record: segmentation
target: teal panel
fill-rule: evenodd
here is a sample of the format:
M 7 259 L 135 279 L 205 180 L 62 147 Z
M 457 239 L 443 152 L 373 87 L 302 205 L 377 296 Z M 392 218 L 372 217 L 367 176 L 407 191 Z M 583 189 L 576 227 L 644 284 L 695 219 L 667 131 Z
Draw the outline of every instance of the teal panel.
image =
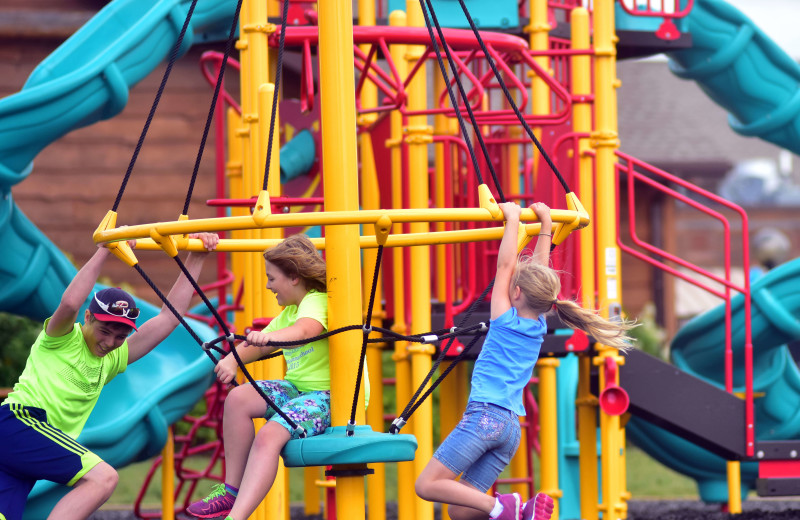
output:
M 323 434 L 303 439 L 290 440 L 282 452 L 284 463 L 287 467 L 320 466 L 344 464 L 356 464 L 409 461 L 414 459 L 417 443 L 414 435 L 404 434 L 375 433 L 370 426 L 355 426 L 354 435 L 349 438 L 346 434 L 346 426 L 329 427 Z
M 492 2 L 488 2 L 481 0 L 465 0 L 464 3 L 474 22 L 481 29 L 506 29 L 515 28 L 519 25 L 518 6 L 516 0 L 496 0 Z M 469 24 L 460 5 L 457 0 L 432 0 L 434 11 L 441 27 L 470 29 Z M 396 10 L 405 11 L 405 0 L 389 0 L 388 12 Z

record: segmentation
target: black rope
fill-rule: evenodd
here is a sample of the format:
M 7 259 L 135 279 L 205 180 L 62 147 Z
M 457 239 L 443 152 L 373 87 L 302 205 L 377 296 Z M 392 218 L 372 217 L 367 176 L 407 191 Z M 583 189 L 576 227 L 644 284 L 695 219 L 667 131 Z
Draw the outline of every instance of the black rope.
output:
M 278 55 L 276 67 L 276 73 L 271 111 L 270 125 L 267 148 L 264 177 L 262 189 L 266 191 L 268 188 L 269 174 L 272 151 L 272 147 L 276 117 L 280 82 L 281 77 L 287 19 L 288 7 L 289 0 L 284 0 L 279 41 Z
M 432 383 L 430 387 L 422 396 L 422 397 L 411 406 L 407 413 L 401 416 L 405 420 L 413 414 L 417 409 L 432 393 L 454 368 L 463 359 L 476 343 L 480 336 L 475 336 L 458 356 L 453 359 L 450 364 L 440 376 Z M 448 351 L 443 348 L 443 352 Z
M 398 433 L 400 429 L 409 417 L 430 394 L 432 391 L 451 370 L 454 365 L 463 358 L 465 354 L 474 344 L 480 336 L 476 335 L 470 343 L 469 346 L 456 357 L 446 371 L 439 377 L 430 390 L 426 392 L 424 396 L 420 398 L 423 389 L 438 368 L 456 337 L 451 338 L 446 347 L 441 349 L 440 353 L 432 367 L 401 414 L 395 421 L 390 428 L 390 433 Z M 478 298 L 471 304 L 466 313 L 459 322 L 463 324 L 469 319 L 476 309 L 478 304 L 485 298 L 494 285 L 494 280 L 492 280 Z
M 192 0 L 183 25 L 176 42 L 171 52 L 170 58 L 157 93 L 137 144 L 113 206 L 112 211 L 116 212 L 118 208 L 137 159 L 152 121 L 174 64 L 177 59 L 178 53 L 183 41 L 198 0 Z
M 203 342 L 188 324 L 183 317 L 168 300 L 149 277 L 143 270 L 137 262 L 133 267 L 141 276 L 178 320 L 182 326 L 186 329 L 195 341 L 202 346 Z M 206 353 L 216 365 L 216 358 L 206 350 Z
M 377 290 L 377 285 L 384 247 L 382 244 L 378 248 L 367 314 L 363 328 L 363 333 L 362 346 L 360 352 L 359 361 L 350 417 L 349 426 L 354 426 L 358 400 L 359 391 L 361 386 L 363 375 L 366 352 L 369 336 L 372 331 L 371 323 L 375 297 Z M 353 430 L 348 428 L 347 435 L 353 436 Z
M 377 338 L 370 338 L 367 342 L 372 343 L 403 341 L 419 343 L 428 343 L 465 335 L 472 335 L 477 334 L 473 331 L 483 328 L 484 324 L 476 324 L 471 326 L 462 328 L 454 327 L 451 329 L 442 329 L 428 333 L 415 335 L 403 335 L 389 329 L 376 326 L 372 326 L 372 331 L 386 335 L 385 337 Z M 308 344 L 347 331 L 359 329 L 363 329 L 363 325 L 349 325 L 319 335 L 314 337 L 299 340 L 283 341 L 270 341 L 270 345 L 277 347 L 289 347 Z M 246 341 L 246 336 L 234 334 L 233 337 L 238 340 Z M 221 337 L 213 341 L 214 345 L 227 337 Z
M 217 310 L 207 297 L 202 289 L 189 272 L 185 265 L 181 260 L 177 254 L 174 258 L 183 273 L 190 282 L 194 289 L 212 313 L 228 339 L 230 350 L 246 378 L 261 397 L 264 399 L 268 406 L 272 408 L 286 421 L 293 431 L 300 431 L 299 436 L 303 439 L 306 435 L 306 431 L 289 418 L 259 386 L 249 372 L 238 354 L 229 330 L 226 323 Z M 170 309 L 177 315 L 177 311 L 169 304 Z
M 470 142 L 464 121 L 447 74 L 438 44 L 434 35 L 428 11 L 429 9 L 440 40 L 448 59 L 453 74 L 453 78 L 458 88 L 474 130 L 476 138 L 480 145 L 501 201 L 505 202 L 505 197 L 493 165 L 487 148 L 483 139 L 481 130 L 478 125 L 457 70 L 455 63 L 433 8 L 429 0 L 419 0 L 425 20 L 428 31 L 446 87 L 468 149 L 480 184 L 484 184 L 473 148 Z M 425 3 L 427 1 L 427 9 Z
M 243 0 L 238 0 L 225 49 L 223 58 L 218 75 L 210 107 L 197 155 L 182 214 L 187 216 L 193 191 L 195 185 L 211 125 L 216 107 L 228 61 L 235 37 L 240 12 Z
M 514 101 L 502 77 L 488 51 L 471 16 L 463 0 L 458 0 L 460 5 L 481 48 L 504 93 L 507 100 L 511 106 L 520 122 L 535 145 L 551 169 L 557 177 L 559 181 L 566 193 L 570 193 L 571 191 L 568 185 L 556 166 L 544 149 L 539 140 L 538 140 Z M 430 6 L 430 0 L 427 1 Z

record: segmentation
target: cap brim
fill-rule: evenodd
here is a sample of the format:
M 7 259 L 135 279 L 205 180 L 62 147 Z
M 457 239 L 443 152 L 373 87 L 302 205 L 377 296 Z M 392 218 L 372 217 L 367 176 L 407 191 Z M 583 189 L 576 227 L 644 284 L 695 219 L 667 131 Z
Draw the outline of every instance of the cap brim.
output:
M 101 321 L 108 322 L 114 322 L 119 323 L 130 326 L 135 330 L 139 330 L 136 326 L 135 322 L 130 319 L 125 317 L 112 315 L 108 314 L 102 314 L 94 313 L 95 318 Z

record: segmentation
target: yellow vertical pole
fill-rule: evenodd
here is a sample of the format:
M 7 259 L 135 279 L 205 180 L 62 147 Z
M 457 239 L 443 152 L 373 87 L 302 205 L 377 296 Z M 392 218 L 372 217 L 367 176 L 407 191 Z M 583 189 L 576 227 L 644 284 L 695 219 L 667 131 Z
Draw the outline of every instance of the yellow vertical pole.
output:
M 451 172 L 445 171 L 445 145 L 441 142 L 434 145 L 435 189 L 435 206 L 441 208 L 446 207 L 445 192 L 445 185 Z M 436 298 L 441 302 L 446 301 L 446 278 L 449 272 L 452 277 L 452 271 L 450 266 L 445 265 L 447 248 L 453 245 L 440 244 L 435 247 L 436 271 Z M 443 114 L 435 114 L 434 119 L 434 135 L 448 135 L 450 126 L 447 117 Z M 446 88 L 444 79 L 437 67 L 433 75 L 434 83 L 434 97 Z M 443 222 L 435 222 L 434 231 L 445 231 L 447 225 Z
M 353 69 L 353 16 L 352 3 L 344 0 L 332 0 L 319 3 L 319 55 L 322 138 L 322 159 L 324 167 L 324 198 L 326 211 L 357 211 L 359 206 L 358 194 L 355 92 Z M 361 304 L 357 295 L 361 295 L 359 225 L 326 226 L 326 254 L 328 274 L 329 330 L 361 322 Z M 361 342 L 360 331 L 350 331 L 330 337 L 332 425 L 345 425 L 349 419 L 354 385 L 353 364 L 358 360 Z M 365 509 L 364 478 L 360 476 L 338 476 L 336 484 L 336 505 L 338 518 L 363 518 Z M 361 386 L 357 400 L 356 422 L 363 424 L 365 419 L 364 404 L 364 385 Z
M 429 208 L 428 161 L 428 145 L 431 141 L 432 128 L 428 126 L 426 116 L 409 116 L 405 131 L 408 144 L 409 178 L 409 204 L 411 208 Z M 431 324 L 430 249 L 426 246 L 411 247 L 411 278 L 410 282 L 412 303 L 412 334 L 430 331 Z M 432 400 L 428 399 L 415 411 L 414 430 L 418 443 L 418 447 L 415 459 L 415 477 L 419 475 L 433 454 L 432 427 Z M 434 351 L 432 345 L 415 345 L 410 347 L 413 387 L 420 385 L 432 367 L 431 356 Z M 409 96 L 408 106 L 411 111 L 425 109 L 427 104 L 426 65 L 422 65 L 408 87 Z M 424 25 L 421 7 L 415 0 L 407 0 L 406 5 L 409 27 L 420 27 Z M 433 504 L 416 498 L 416 520 L 433 520 Z M 424 46 L 408 46 L 407 52 L 409 71 L 423 58 Z M 410 233 L 428 233 L 430 228 L 427 222 L 410 223 Z
M 456 427 L 465 409 L 459 405 L 460 401 L 458 393 L 461 390 L 458 378 L 458 364 L 449 375 L 439 386 L 440 392 L 439 421 L 440 425 L 440 443 Z M 447 504 L 442 504 L 442 510 L 441 514 L 443 519 L 449 518 L 447 511 Z M 446 370 L 453 363 L 449 361 L 444 361 L 441 366 L 442 371 Z
M 269 56 L 267 38 L 269 29 L 267 7 L 265 2 L 254 0 L 244 0 L 240 17 L 240 40 L 237 46 L 241 52 L 241 82 L 242 120 L 246 128 L 243 167 L 243 189 L 246 196 L 253 196 L 262 191 L 265 170 L 268 132 L 271 114 L 272 96 L 275 86 L 269 83 Z M 255 317 L 276 316 L 280 310 L 274 297 L 265 295 L 265 273 L 263 261 L 259 253 L 250 253 L 245 256 L 244 275 L 245 285 L 243 302 L 245 307 L 245 327 L 251 326 Z M 265 519 L 269 516 L 287 519 L 289 515 L 286 471 L 281 462 L 273 486 L 265 499 L 252 516 L 257 520 Z M 283 377 L 283 365 L 281 359 L 267 362 L 253 363 L 249 369 L 255 379 L 279 379 Z M 270 168 L 269 191 L 274 195 L 280 195 L 278 146 L 279 135 L 275 134 Z M 280 238 L 281 230 L 248 230 L 243 233 L 246 238 Z M 255 420 L 256 428 L 260 429 L 266 421 Z
M 597 398 L 591 393 L 590 384 L 591 360 L 587 354 L 579 358 L 579 379 L 576 403 L 578 411 L 578 438 L 580 446 L 579 460 L 581 518 L 598 518 L 598 495 L 599 489 L 597 481 L 598 468 L 597 451 Z M 577 98 L 573 105 L 573 126 L 576 132 L 590 133 L 592 129 L 591 105 L 584 96 L 591 95 L 591 57 L 576 55 L 571 58 L 572 64 L 572 83 L 573 93 Z M 595 265 L 594 261 L 595 245 L 593 230 L 588 230 L 580 234 L 580 256 L 584 260 L 581 265 L 581 297 L 583 304 L 591 308 L 596 308 L 595 295 Z M 589 139 L 580 139 L 578 143 L 579 197 L 589 215 L 594 215 L 594 184 L 592 158 L 586 153 L 590 150 Z M 576 8 L 571 11 L 571 36 L 572 48 L 578 50 L 590 50 L 589 13 L 585 8 Z
M 398 111 L 394 111 L 390 114 L 391 136 L 386 145 L 391 148 L 392 194 L 392 207 L 396 209 L 403 208 L 403 137 L 403 115 Z M 396 341 L 392 358 L 395 363 L 395 378 L 396 412 L 398 417 L 412 397 L 411 374 L 411 364 L 406 342 Z M 405 308 L 405 265 L 403 248 L 392 248 L 393 262 L 393 284 L 394 318 L 393 331 L 404 335 L 408 334 L 407 319 Z M 411 520 L 415 518 L 414 503 L 415 499 L 414 482 L 414 461 L 397 462 L 397 503 L 399 520 Z M 406 44 L 391 44 L 390 49 L 391 56 L 400 77 L 404 78 L 407 73 L 406 54 Z M 405 27 L 407 23 L 406 13 L 400 9 L 389 13 L 389 24 L 394 27 Z M 394 224 L 392 232 L 396 234 L 403 232 L 403 224 Z
M 727 477 L 729 496 L 728 500 L 729 512 L 732 514 L 740 514 L 742 511 L 741 488 L 741 484 L 740 461 L 727 461 Z
M 228 181 L 228 196 L 235 199 L 245 197 L 243 185 L 243 164 L 242 121 L 236 110 L 230 107 L 227 111 L 227 149 L 228 159 L 226 165 L 226 174 Z M 234 275 L 232 290 L 232 297 L 235 299 L 244 276 L 244 266 L 246 253 L 236 252 L 230 254 L 231 262 L 231 269 Z M 244 331 L 245 326 L 244 312 L 235 312 L 234 321 L 237 330 Z M 250 213 L 247 207 L 232 207 L 230 211 L 232 216 L 242 216 Z M 231 231 L 230 237 L 236 239 L 244 238 L 244 231 Z
M 383 431 L 383 409 L 382 405 L 383 387 L 382 351 L 384 344 L 370 343 L 367 349 L 367 361 L 371 393 L 370 397 L 372 405 L 366 409 L 367 421 L 374 431 Z M 361 197 L 363 209 L 380 209 L 379 190 L 371 134 L 365 130 L 360 134 L 361 166 Z M 381 274 L 380 265 L 376 269 L 377 249 L 367 249 L 363 251 L 364 266 L 362 276 L 363 293 L 362 298 L 364 312 L 367 313 L 374 277 L 378 277 L 370 326 L 383 326 Z M 386 512 L 385 507 L 385 464 L 374 464 L 370 466 L 374 473 L 367 479 L 369 519 L 384 520 Z M 365 225 L 364 234 L 375 234 L 373 226 Z
M 167 441 L 165 446 L 162 451 L 162 520 L 174 520 L 175 517 L 174 512 L 174 476 L 175 472 L 174 461 L 174 439 L 172 426 L 167 428 Z
M 257 138 L 255 125 L 251 124 L 255 114 L 255 94 L 252 80 L 253 72 L 250 33 L 244 29 L 250 22 L 251 16 L 250 12 L 252 0 L 244 0 L 240 13 L 240 38 L 236 45 L 240 52 L 240 64 L 241 118 L 242 126 L 238 133 L 242 140 L 242 181 L 243 197 L 255 196 L 258 192 L 253 190 L 253 179 L 255 168 L 252 141 Z M 243 278 L 245 282 L 242 299 L 243 313 L 242 311 L 243 331 L 252 324 L 255 316 L 253 287 L 254 259 L 254 254 L 245 254 L 243 260 Z M 252 231 L 243 231 L 244 238 L 252 238 Z
M 377 120 L 377 114 L 371 113 L 358 116 L 358 123 L 362 130 L 359 138 L 361 165 L 361 204 L 364 209 L 380 209 L 379 189 L 371 135 L 367 128 Z M 373 343 L 368 345 L 367 358 L 372 405 L 366 409 L 367 422 L 374 431 L 383 431 L 383 380 L 382 353 L 384 345 Z M 377 257 L 377 249 L 363 250 L 364 265 L 362 284 L 364 291 L 362 302 L 366 311 L 369 301 L 373 274 L 379 277 L 372 317 L 371 325 L 382 326 L 383 322 L 381 271 L 375 272 L 374 268 Z M 368 517 L 372 520 L 384 520 L 386 515 L 385 464 L 374 464 L 370 466 L 374 473 L 367 479 Z M 376 21 L 375 4 L 374 0 L 359 0 L 359 26 L 374 26 Z M 365 108 L 375 108 L 378 104 L 378 88 L 370 81 L 366 81 L 362 87 L 361 96 L 361 106 Z M 362 45 L 361 50 L 368 54 L 369 45 Z M 374 232 L 369 226 L 364 226 L 364 233 Z
M 289 506 L 288 473 L 281 458 L 274 483 L 267 497 L 257 512 L 265 519 L 277 516 L 289 520 Z M 259 170 L 261 175 L 257 177 L 257 189 L 263 188 L 263 177 L 266 164 L 266 159 L 270 121 L 275 85 L 271 83 L 263 83 L 258 88 L 259 135 L 261 136 L 259 146 Z M 262 316 L 277 316 L 281 310 L 272 294 L 266 294 L 266 275 L 263 257 L 259 255 L 256 259 L 256 269 L 254 282 L 258 284 L 254 291 L 261 308 Z M 280 196 L 279 140 L 280 142 L 278 112 L 276 112 L 276 118 L 269 169 L 268 191 L 271 196 Z M 283 358 L 257 362 L 261 378 L 271 380 L 282 379 L 285 375 Z M 257 229 L 252 232 L 254 236 L 261 239 L 276 239 L 282 237 L 282 229 Z
M 551 496 L 554 500 L 553 520 L 558 520 L 559 510 L 559 499 L 563 494 L 558 485 L 558 454 L 556 369 L 560 363 L 558 359 L 552 358 L 540 358 L 537 364 L 539 377 L 540 444 L 541 448 L 540 458 L 541 472 L 541 478 L 540 483 L 541 491 Z
M 529 34 L 529 41 L 530 49 L 534 51 L 544 51 L 549 50 L 549 32 L 551 28 L 548 22 L 548 0 L 530 0 L 529 6 L 531 15 L 529 25 L 523 29 Z M 535 115 L 547 115 L 550 111 L 550 90 L 544 80 L 533 71 L 528 71 L 531 78 L 531 113 Z M 548 56 L 535 56 L 534 61 L 550 74 L 550 65 Z M 533 148 L 534 164 L 534 180 L 538 171 L 538 150 Z M 541 140 L 542 132 L 541 127 L 534 127 L 534 134 Z
M 304 482 L 304 512 L 306 516 L 320 515 L 322 511 L 320 498 L 321 494 L 321 489 L 316 482 L 321 479 L 321 467 L 315 466 L 313 467 L 307 467 L 303 468 Z
M 621 315 L 620 253 L 616 243 L 616 221 L 618 217 L 616 211 L 615 166 L 616 162 L 615 151 L 619 145 L 616 121 L 616 90 L 617 83 L 615 65 L 614 0 L 594 0 L 595 84 L 595 116 L 596 128 L 592 135 L 592 145 L 596 150 L 596 188 L 597 208 L 596 215 L 598 274 L 598 303 L 602 316 L 613 319 Z M 622 436 L 619 416 L 611 416 L 600 412 L 601 442 L 602 511 L 604 519 L 613 520 L 626 517 L 626 505 L 624 501 L 624 474 L 621 470 L 622 460 L 620 456 Z M 616 350 L 599 346 L 600 358 L 597 362 L 601 365 L 605 357 L 616 356 Z

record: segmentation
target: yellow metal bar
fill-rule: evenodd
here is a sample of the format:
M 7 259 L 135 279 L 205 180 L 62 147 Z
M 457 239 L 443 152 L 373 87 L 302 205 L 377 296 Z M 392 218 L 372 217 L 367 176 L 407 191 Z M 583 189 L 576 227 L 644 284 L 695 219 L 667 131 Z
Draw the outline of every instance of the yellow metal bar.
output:
M 405 132 L 408 143 L 409 208 L 429 208 L 428 162 L 428 144 L 431 140 L 432 128 L 428 126 L 427 117 L 423 115 L 409 116 Z M 429 331 L 431 327 L 431 289 L 430 284 L 431 264 L 429 248 L 417 246 L 410 250 L 411 276 L 410 282 L 412 305 L 411 327 L 413 333 Z M 432 427 L 432 400 L 425 400 L 416 411 L 413 425 L 418 444 L 414 469 L 415 477 L 419 475 L 433 455 Z M 423 64 L 408 86 L 408 108 L 413 111 L 427 108 L 427 67 Z M 412 386 L 420 385 L 431 368 L 431 354 L 425 349 L 413 349 L 411 356 Z M 409 27 L 421 27 L 425 25 L 420 4 L 415 0 L 406 0 L 407 23 Z M 415 496 L 415 520 L 433 520 L 433 504 Z M 410 71 L 423 58 L 424 46 L 414 45 L 407 48 L 407 63 Z M 410 225 L 411 233 L 429 233 L 428 222 L 415 222 Z
M 541 491 L 551 496 L 554 501 L 553 519 L 558 520 L 559 510 L 559 500 L 563 493 L 558 486 L 558 454 L 556 369 L 560 364 L 559 360 L 552 358 L 540 358 L 537 363 L 539 379 L 540 444 L 541 448 L 540 458 L 541 472 L 541 478 L 540 483 Z
M 353 49 L 352 2 L 343 0 L 319 2 L 319 56 L 322 133 L 322 161 L 324 165 L 324 191 L 325 209 L 333 211 L 357 211 L 359 206 L 357 145 L 356 138 L 355 82 L 352 71 L 354 55 Z M 357 225 L 326 226 L 329 317 L 329 330 L 361 321 L 361 301 L 359 230 Z M 361 342 L 359 330 L 330 337 L 332 425 L 344 425 L 349 419 L 354 387 L 352 365 L 358 361 Z M 337 518 L 364 518 L 365 500 L 363 477 L 338 476 L 336 486 Z M 365 385 L 361 385 L 357 400 L 356 422 L 363 424 L 365 420 L 363 399 Z
M 321 514 L 321 504 L 320 493 L 321 489 L 318 483 L 321 476 L 321 467 L 303 467 L 304 481 L 304 512 L 306 516 L 318 515 Z
M 174 439 L 172 426 L 167 429 L 167 441 L 162 451 L 162 520 L 174 520 L 175 517 L 174 512 L 175 508 L 174 503 L 174 477 L 175 473 L 174 460 Z
M 179 235 L 204 231 L 211 232 L 268 228 L 302 227 L 319 225 L 334 226 L 356 224 L 376 224 L 379 220 L 388 218 L 391 223 L 426 223 L 438 221 L 463 222 L 478 222 L 501 221 L 501 218 L 492 215 L 486 208 L 418 208 L 416 209 L 391 209 L 352 211 L 328 211 L 321 213 L 302 213 L 274 214 L 266 217 L 260 222 L 249 216 L 198 219 L 137 225 L 95 231 L 93 238 L 96 243 L 120 241 L 150 237 L 150 230 L 155 229 L 160 235 Z M 564 224 L 563 228 L 580 229 L 589 224 L 589 216 L 581 210 L 571 210 L 552 210 L 552 219 L 555 224 Z M 520 218 L 522 222 L 535 223 L 537 218 L 531 209 L 524 209 Z
M 391 134 L 387 146 L 391 147 L 392 195 L 392 209 L 401 210 L 404 206 L 402 196 L 403 192 L 404 170 L 402 158 L 403 116 L 399 111 L 392 111 L 390 118 Z M 392 358 L 395 363 L 395 378 L 396 414 L 400 415 L 413 394 L 411 375 L 411 364 L 407 349 L 408 343 L 397 341 Z M 402 249 L 392 249 L 393 260 L 394 316 L 393 331 L 404 335 L 408 334 L 408 323 L 405 311 L 405 289 L 406 283 L 404 253 Z M 398 520 L 415 520 L 414 461 L 397 462 Z M 407 75 L 407 64 L 405 57 L 407 46 L 403 44 L 392 44 L 389 50 L 401 78 Z M 389 24 L 394 27 L 405 27 L 407 23 L 406 13 L 400 9 L 389 13 Z M 394 220 L 392 231 L 397 236 L 403 233 L 403 224 Z
M 594 71 L 595 85 L 595 130 L 592 134 L 591 144 L 596 150 L 596 193 L 597 207 L 596 214 L 598 277 L 597 281 L 598 297 L 598 306 L 603 317 L 612 319 L 620 317 L 621 309 L 620 253 L 616 243 L 617 215 L 616 211 L 615 152 L 619 145 L 616 121 L 616 89 L 617 84 L 615 67 L 614 0 L 595 0 L 593 10 L 595 57 Z M 620 470 L 623 462 L 620 456 L 620 418 L 600 412 L 601 435 L 601 479 L 603 519 L 614 520 L 624 518 L 626 514 L 624 473 Z M 599 346 L 600 356 L 598 361 L 602 362 L 605 357 L 616 355 L 616 351 Z
M 581 478 L 580 493 L 581 517 L 589 519 L 599 518 L 598 505 L 599 488 L 596 476 L 598 472 L 597 441 L 597 400 L 590 390 L 591 358 L 584 355 L 579 358 L 579 379 L 576 403 L 578 416 L 579 464 Z M 573 107 L 573 125 L 576 132 L 590 133 L 592 129 L 592 108 L 590 103 L 582 100 L 592 92 L 591 77 L 592 79 L 591 60 L 589 56 L 576 55 L 571 58 L 573 75 L 572 80 L 573 93 L 576 97 Z M 587 213 L 592 216 L 594 210 L 594 186 L 592 158 L 587 153 L 590 148 L 588 139 L 580 139 L 578 145 L 579 184 L 578 191 Z M 572 49 L 590 51 L 589 11 L 584 8 L 576 8 L 571 11 L 571 37 Z M 595 293 L 595 262 L 586 261 L 581 263 L 581 297 L 583 304 L 591 308 L 596 308 Z M 581 258 L 587 259 L 594 258 L 595 250 L 594 232 L 581 233 L 579 241 Z
M 548 22 L 548 0 L 530 0 L 529 6 L 531 15 L 529 25 L 523 29 L 529 34 L 529 41 L 530 49 L 534 51 L 549 51 L 549 32 L 551 28 Z M 531 79 L 531 113 L 535 115 L 547 115 L 550 111 L 550 91 L 547 83 L 532 70 L 527 73 Z M 534 61 L 546 71 L 550 72 L 550 58 L 546 56 L 535 56 Z M 534 180 L 538 174 L 539 154 L 538 149 L 533 148 L 534 166 Z M 533 133 L 541 140 L 542 135 L 542 127 L 536 127 Z
M 373 150 L 372 136 L 365 127 L 359 137 L 361 157 L 361 207 L 365 209 L 380 209 L 380 199 L 378 181 Z M 383 388 L 382 345 L 370 344 L 367 353 L 367 365 L 373 406 L 369 406 L 366 411 L 367 421 L 374 431 L 383 431 Z M 382 290 L 380 265 L 376 269 L 377 252 L 374 248 L 363 251 L 364 268 L 362 272 L 362 302 L 364 313 L 367 312 L 373 280 L 373 276 L 378 277 L 372 315 L 370 325 L 383 326 Z M 368 515 L 369 519 L 386 520 L 385 464 L 372 464 L 371 469 L 375 472 L 367 479 Z M 362 100 L 362 106 L 376 106 L 377 92 L 374 99 Z M 377 235 L 376 226 L 364 226 L 364 233 Z M 360 0 L 359 6 L 368 2 L 372 8 L 372 21 L 370 25 L 374 25 L 374 3 Z M 362 126 L 366 126 L 370 119 L 361 119 Z M 360 11 L 358 16 L 365 14 Z
M 228 195 L 232 198 L 241 198 L 245 197 L 243 185 L 243 143 L 238 131 L 242 125 L 242 121 L 235 109 L 229 108 L 227 112 L 227 146 L 228 160 L 226 164 L 226 175 L 228 182 Z M 235 252 L 230 257 L 231 270 L 234 276 L 234 281 L 232 285 L 232 297 L 235 298 L 244 278 L 245 253 Z M 237 310 L 233 318 L 237 330 L 241 331 L 245 329 L 245 317 L 243 312 Z M 240 217 L 250 214 L 248 208 L 240 207 L 234 207 L 230 209 L 231 216 Z M 230 232 L 231 239 L 240 240 L 244 239 L 244 232 L 240 230 Z
M 432 245 L 448 243 L 457 243 L 496 240 L 501 239 L 503 228 L 481 228 L 437 233 L 421 234 L 411 234 L 388 237 L 384 245 L 388 247 L 401 247 L 421 245 Z M 247 240 L 221 239 L 217 248 L 217 252 L 234 251 L 261 252 L 280 243 L 281 239 L 255 239 Z M 359 239 L 361 249 L 373 249 L 379 246 L 378 237 L 366 235 Z M 136 249 L 141 250 L 161 251 L 160 247 L 149 239 L 137 240 Z M 190 239 L 186 246 L 180 249 L 190 251 L 203 251 L 203 245 Z M 320 250 L 326 249 L 325 238 L 311 238 L 312 243 Z M 538 225 L 529 233 L 529 237 L 535 235 L 538 231 Z
M 446 207 L 445 187 L 452 172 L 445 171 L 445 144 L 440 142 L 434 145 L 434 162 L 435 206 L 441 208 Z M 447 277 L 451 270 L 445 263 L 446 259 L 446 245 L 440 245 L 435 248 L 436 290 L 436 297 L 441 303 L 447 300 L 446 289 Z M 449 128 L 448 118 L 443 114 L 435 114 L 434 119 L 434 135 L 447 135 Z M 434 74 L 434 95 L 445 89 L 444 77 L 437 70 Z M 436 222 L 433 229 L 438 232 L 445 231 L 446 225 L 442 222 Z
M 740 514 L 742 511 L 741 486 L 741 470 L 739 461 L 727 461 L 727 478 L 729 494 L 728 503 L 730 514 Z

